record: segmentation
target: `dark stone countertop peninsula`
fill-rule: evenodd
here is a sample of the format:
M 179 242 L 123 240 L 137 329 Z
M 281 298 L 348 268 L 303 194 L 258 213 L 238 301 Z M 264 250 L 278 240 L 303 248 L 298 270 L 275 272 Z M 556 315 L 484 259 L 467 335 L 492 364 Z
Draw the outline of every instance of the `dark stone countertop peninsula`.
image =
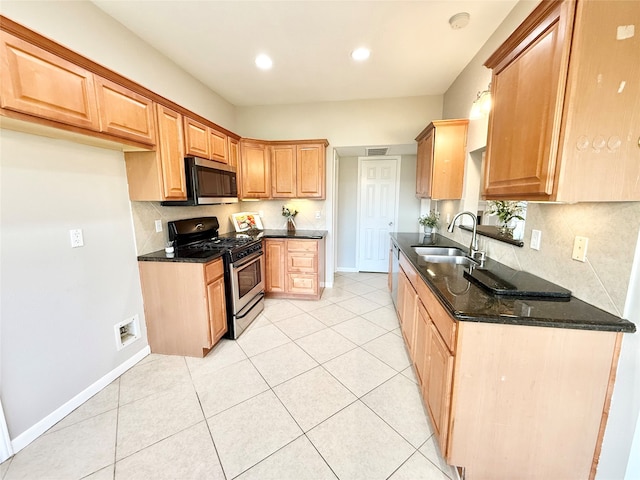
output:
M 164 250 L 160 250 L 146 254 L 141 255 L 137 257 L 138 261 L 182 262 L 193 263 L 207 263 L 221 257 L 223 253 L 217 252 L 195 252 L 187 250 L 182 251 L 178 249 L 172 254 L 168 254 Z M 219 235 L 222 237 L 249 236 L 257 239 L 266 238 L 285 238 L 308 239 L 321 239 L 325 238 L 327 234 L 327 230 L 297 230 L 293 232 L 282 230 L 268 230 L 244 232 L 232 232 Z
M 425 236 L 417 233 L 392 233 L 391 237 L 421 277 L 439 299 L 447 310 L 459 321 L 466 321 L 576 329 L 619 332 L 635 332 L 635 325 L 631 322 L 611 314 L 572 296 L 570 299 L 534 298 L 515 298 L 511 296 L 495 295 L 467 279 L 464 273 L 469 267 L 447 263 L 432 263 L 423 261 L 411 247 L 420 245 L 429 246 L 456 247 L 467 252 L 468 248 L 440 235 Z M 488 258 L 484 265 L 487 268 L 507 268 L 498 262 Z

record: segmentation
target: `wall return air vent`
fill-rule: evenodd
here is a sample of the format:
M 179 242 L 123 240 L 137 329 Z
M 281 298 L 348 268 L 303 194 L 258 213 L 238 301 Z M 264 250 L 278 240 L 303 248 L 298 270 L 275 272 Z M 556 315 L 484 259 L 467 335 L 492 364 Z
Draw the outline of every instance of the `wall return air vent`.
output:
M 383 156 L 387 155 L 388 149 L 388 147 L 367 147 L 366 150 L 366 156 Z

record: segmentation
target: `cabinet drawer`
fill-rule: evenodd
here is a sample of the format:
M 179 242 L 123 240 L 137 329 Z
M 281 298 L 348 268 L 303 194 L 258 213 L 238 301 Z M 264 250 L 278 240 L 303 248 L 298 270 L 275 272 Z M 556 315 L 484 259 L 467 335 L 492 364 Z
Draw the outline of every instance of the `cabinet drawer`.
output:
M 208 284 L 217 278 L 223 275 L 223 264 L 222 259 L 218 259 L 205 265 L 205 279 Z
M 318 242 L 314 240 L 287 240 L 287 251 L 306 252 L 318 252 Z
M 291 293 L 317 295 L 318 291 L 317 275 L 295 274 L 288 274 L 287 283 L 287 291 Z
M 399 263 L 412 285 L 417 289 L 417 284 L 422 282 L 421 278 L 420 281 L 417 273 L 411 264 L 401 252 L 400 256 Z
M 449 315 L 440 302 L 426 285 L 423 281 L 418 281 L 418 294 L 428 313 L 433 323 L 451 352 L 455 352 L 455 343 L 457 326 L 457 322 Z
M 287 269 L 288 272 L 317 273 L 318 269 L 318 259 L 317 255 L 313 254 L 304 254 L 294 253 L 296 254 L 289 253 L 287 257 L 288 260 Z

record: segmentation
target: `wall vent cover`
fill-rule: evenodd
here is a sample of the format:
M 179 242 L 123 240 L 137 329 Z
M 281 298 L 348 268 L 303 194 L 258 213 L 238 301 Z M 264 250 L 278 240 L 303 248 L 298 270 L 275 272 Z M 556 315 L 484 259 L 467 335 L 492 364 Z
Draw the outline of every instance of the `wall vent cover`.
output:
M 366 150 L 366 156 L 383 156 L 387 155 L 388 149 L 388 147 L 367 147 Z

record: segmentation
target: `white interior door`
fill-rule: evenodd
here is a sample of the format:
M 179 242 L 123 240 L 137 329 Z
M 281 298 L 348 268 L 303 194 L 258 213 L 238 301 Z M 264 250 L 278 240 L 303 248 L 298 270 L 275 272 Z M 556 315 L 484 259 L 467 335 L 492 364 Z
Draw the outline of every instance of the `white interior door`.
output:
M 358 214 L 359 221 L 358 236 L 358 270 L 372 272 L 388 272 L 389 233 L 396 230 L 397 217 L 399 157 L 366 158 L 362 156 L 359 160 L 359 191 Z

